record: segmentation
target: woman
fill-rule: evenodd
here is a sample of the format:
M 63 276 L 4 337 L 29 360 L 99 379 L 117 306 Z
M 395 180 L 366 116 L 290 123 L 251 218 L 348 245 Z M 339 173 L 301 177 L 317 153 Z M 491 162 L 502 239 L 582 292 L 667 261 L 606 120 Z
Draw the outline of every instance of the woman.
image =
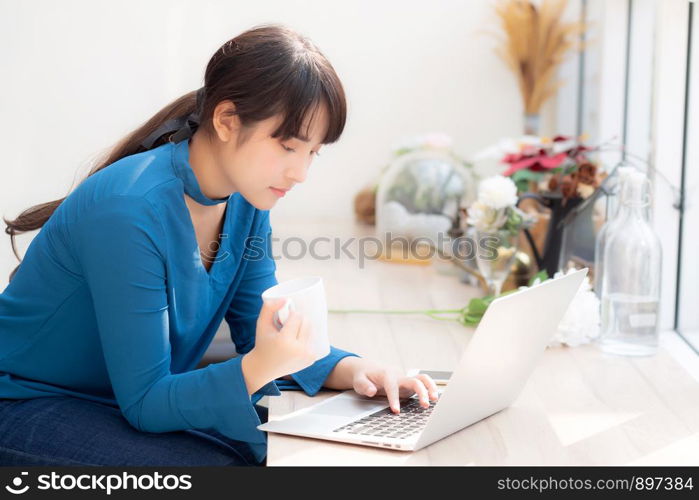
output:
M 332 346 L 329 355 L 313 363 L 301 332 L 303 319 L 293 314 L 279 333 L 271 317 L 282 304 L 262 305 L 261 292 L 276 283 L 275 263 L 268 251 L 263 259 L 246 259 L 246 239 L 263 237 L 270 250 L 269 209 L 289 190 L 306 179 L 310 164 L 322 145 L 338 141 L 347 118 L 344 90 L 332 66 L 309 40 L 281 24 L 255 27 L 224 44 L 212 57 L 205 71 L 205 86 L 176 100 L 123 140 L 67 197 L 28 209 L 6 225 L 16 254 L 14 235 L 40 228 L 0 298 L 0 463 L 8 465 L 252 465 L 266 464 L 266 434 L 255 427 L 266 420 L 266 409 L 257 404 L 262 395 L 280 395 L 279 388 L 300 389 L 312 397 L 320 388 L 351 389 L 368 396 L 386 395 L 396 412 L 399 398 L 418 393 L 424 406 L 437 397 L 435 383 L 427 376 L 411 377 Z M 240 356 L 195 369 L 224 318 Z

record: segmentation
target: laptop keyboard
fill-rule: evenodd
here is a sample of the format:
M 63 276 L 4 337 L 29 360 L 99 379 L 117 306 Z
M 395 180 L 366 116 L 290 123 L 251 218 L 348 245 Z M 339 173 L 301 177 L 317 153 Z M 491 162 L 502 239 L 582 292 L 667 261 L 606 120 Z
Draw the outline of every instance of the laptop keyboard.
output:
M 422 430 L 437 401 L 429 401 L 430 406 L 424 409 L 417 398 L 412 398 L 409 402 L 401 406 L 399 415 L 394 414 L 389 407 L 383 409 L 333 430 L 333 432 L 346 432 L 359 435 L 385 437 L 404 439 L 412 436 Z

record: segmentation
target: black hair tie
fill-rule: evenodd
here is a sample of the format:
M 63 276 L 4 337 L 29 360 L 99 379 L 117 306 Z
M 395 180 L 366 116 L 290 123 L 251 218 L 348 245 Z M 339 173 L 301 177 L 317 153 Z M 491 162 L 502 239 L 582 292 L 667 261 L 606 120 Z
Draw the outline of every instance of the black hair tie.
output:
M 194 134 L 200 123 L 200 113 L 203 105 L 205 93 L 205 87 L 201 87 L 196 94 L 196 100 L 195 111 L 186 116 L 168 120 L 159 127 L 141 142 L 141 146 L 146 150 L 152 149 L 154 144 L 164 135 L 170 133 L 174 133 L 168 138 L 169 142 L 176 143 L 189 138 Z

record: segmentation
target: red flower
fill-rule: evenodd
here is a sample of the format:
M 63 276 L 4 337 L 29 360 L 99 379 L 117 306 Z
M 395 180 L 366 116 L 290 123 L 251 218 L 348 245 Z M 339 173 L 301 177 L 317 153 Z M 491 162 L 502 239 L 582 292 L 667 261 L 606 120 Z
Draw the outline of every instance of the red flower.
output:
M 528 169 L 534 172 L 544 172 L 559 167 L 569 158 L 579 164 L 587 161 L 584 153 L 593 149 L 581 144 L 578 144 L 566 150 L 556 154 L 552 154 L 550 147 L 544 148 L 532 145 L 523 145 L 518 153 L 510 154 L 506 154 L 501 161 L 510 165 L 502 175 L 509 176 L 520 170 Z M 552 143 L 562 142 L 571 140 L 570 136 L 557 135 L 552 139 Z
M 540 159 L 540 163 L 544 168 L 551 169 L 555 168 L 561 165 L 565 160 L 567 156 L 567 152 L 562 152 L 558 154 L 550 157 L 549 156 L 545 156 Z
M 567 159 L 567 152 L 563 152 L 553 156 L 549 156 L 545 154 L 540 154 L 536 156 L 525 156 L 521 154 L 510 154 L 505 156 L 503 162 L 510 165 L 503 175 L 510 176 L 516 172 L 523 169 L 528 169 L 532 171 L 545 171 L 556 168 L 562 164 Z

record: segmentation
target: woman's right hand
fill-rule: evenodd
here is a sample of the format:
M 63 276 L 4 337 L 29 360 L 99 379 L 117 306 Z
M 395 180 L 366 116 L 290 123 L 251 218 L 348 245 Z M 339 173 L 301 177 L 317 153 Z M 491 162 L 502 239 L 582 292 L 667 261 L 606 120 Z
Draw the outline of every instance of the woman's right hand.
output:
M 265 374 L 265 379 L 272 380 L 299 371 L 313 364 L 315 357 L 311 349 L 310 340 L 310 326 L 300 313 L 290 309 L 288 317 L 281 330 L 277 330 L 274 324 L 274 313 L 279 310 L 285 305 L 286 299 L 275 299 L 277 300 L 264 301 L 257 322 L 255 343 L 254 348 L 247 354 L 253 358 L 256 369 Z

